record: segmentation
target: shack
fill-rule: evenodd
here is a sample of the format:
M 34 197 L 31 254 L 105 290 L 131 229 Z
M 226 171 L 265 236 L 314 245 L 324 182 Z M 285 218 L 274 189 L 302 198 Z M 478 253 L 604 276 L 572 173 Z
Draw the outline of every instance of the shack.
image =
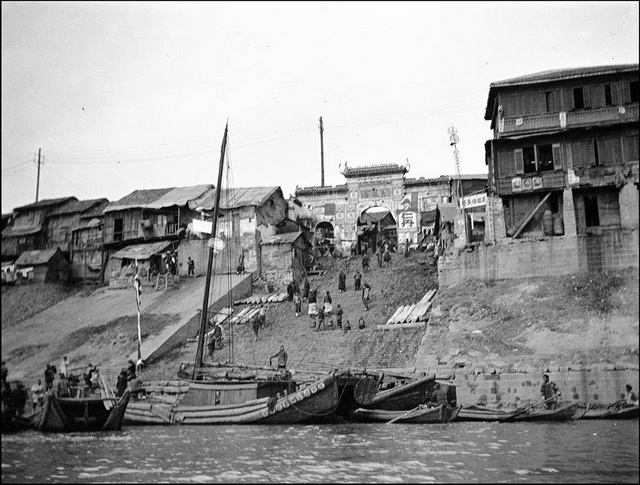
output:
M 291 280 L 302 281 L 306 274 L 305 267 L 305 261 L 309 258 L 311 245 L 304 236 L 302 231 L 280 234 L 266 238 L 261 242 L 260 246 L 263 277 L 281 287 L 285 287 Z
M 67 282 L 70 276 L 70 267 L 69 263 L 64 257 L 60 249 L 57 247 L 53 249 L 24 251 L 15 262 L 16 271 L 18 272 L 22 269 L 32 267 L 33 271 L 29 272 L 29 279 L 33 279 L 34 282 L 39 283 L 62 281 Z

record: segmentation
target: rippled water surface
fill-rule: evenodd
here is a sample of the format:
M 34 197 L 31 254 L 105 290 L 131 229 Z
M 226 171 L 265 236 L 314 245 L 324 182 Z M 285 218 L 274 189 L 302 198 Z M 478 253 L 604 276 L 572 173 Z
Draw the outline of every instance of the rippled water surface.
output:
M 460 423 L 416 425 L 398 424 L 358 424 L 275 426 L 217 426 L 127 427 L 119 432 L 97 433 L 43 434 L 31 431 L 2 437 L 2 483 L 189 482 L 442 482 L 576 483 L 639 483 L 639 420 L 627 421 L 582 421 L 563 423 Z

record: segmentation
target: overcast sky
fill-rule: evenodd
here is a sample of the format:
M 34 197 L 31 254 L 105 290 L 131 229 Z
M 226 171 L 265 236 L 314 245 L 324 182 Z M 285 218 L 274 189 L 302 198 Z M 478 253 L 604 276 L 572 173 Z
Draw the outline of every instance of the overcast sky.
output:
M 112 202 L 135 190 L 215 183 L 225 121 L 229 119 L 229 152 L 233 187 L 281 185 L 286 198 L 298 187 L 321 185 L 319 116 L 324 122 L 325 186 L 346 183 L 338 166 L 410 162 L 409 178 L 456 174 L 447 128 L 452 124 L 458 129 L 461 173 L 485 173 L 484 142 L 491 137 L 490 122 L 483 120 L 490 82 L 552 69 L 639 62 L 639 2 L 100 2 L 2 2 L 2 214 L 36 200 L 37 150 L 43 150 L 39 199 L 73 196 L 82 199 L 105 197 Z

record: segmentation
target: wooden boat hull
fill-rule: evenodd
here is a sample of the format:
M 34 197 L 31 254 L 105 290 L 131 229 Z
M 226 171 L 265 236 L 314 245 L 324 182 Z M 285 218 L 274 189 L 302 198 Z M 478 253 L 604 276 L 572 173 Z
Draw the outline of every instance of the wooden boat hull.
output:
M 407 411 L 393 411 L 378 409 L 371 409 L 359 408 L 354 412 L 354 416 L 361 422 L 383 422 L 387 423 L 391 421 L 395 423 L 418 424 L 441 423 L 445 423 L 455 419 L 461 407 L 453 407 L 440 405 L 435 407 L 421 406 L 416 409 Z
M 588 409 L 580 419 L 632 419 L 640 417 L 640 406 L 631 406 L 629 407 L 625 407 L 618 409 Z
M 366 409 L 374 409 L 394 411 L 405 411 L 413 409 L 421 404 L 424 404 L 427 400 L 427 392 L 430 386 L 432 387 L 435 382 L 435 376 L 426 376 L 396 387 L 378 392 L 369 404 L 361 406 Z
M 238 403 L 224 404 L 183 404 L 186 402 L 201 401 L 201 395 L 187 401 L 189 390 L 182 399 L 177 405 L 151 399 L 132 403 L 126 411 L 125 420 L 126 424 L 172 424 L 195 425 L 230 424 L 293 424 L 319 421 L 336 410 L 339 402 L 338 386 L 334 377 L 328 376 L 305 387 L 279 397 L 267 396 Z M 199 383 L 196 390 L 201 394 L 208 387 L 215 389 L 216 384 Z M 226 386 L 234 386 L 230 382 Z M 252 383 L 243 383 L 248 386 Z
M 503 421 L 513 421 L 517 422 L 522 421 L 532 422 L 547 421 L 567 421 L 572 419 L 576 412 L 578 405 L 577 403 L 573 403 L 562 406 L 556 409 L 548 410 L 538 410 L 525 412 Z
M 484 409 L 479 406 L 471 406 L 467 407 L 463 406 L 458 414 L 456 421 L 503 421 L 513 417 L 520 412 L 518 411 L 513 411 L 509 412 L 500 410 L 495 410 L 486 408 Z
M 45 399 L 44 409 L 35 421 L 34 429 L 45 432 L 99 431 L 112 431 L 121 429 L 125 412 L 130 399 L 130 394 L 128 390 L 119 398 L 100 398 L 96 397 L 82 398 L 59 398 L 53 395 L 49 396 Z

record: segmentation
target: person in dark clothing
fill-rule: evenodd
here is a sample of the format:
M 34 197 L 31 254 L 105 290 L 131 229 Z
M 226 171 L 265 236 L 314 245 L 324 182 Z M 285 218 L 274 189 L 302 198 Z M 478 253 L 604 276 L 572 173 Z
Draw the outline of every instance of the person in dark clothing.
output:
M 270 357 L 269 364 L 271 367 L 272 363 L 272 359 L 277 358 L 277 365 L 278 369 L 286 369 L 287 359 L 288 361 L 288 355 L 286 351 L 285 350 L 284 345 L 281 345 L 279 352 L 274 355 Z
M 383 260 L 382 251 L 381 247 L 378 247 L 378 249 L 376 253 L 376 256 L 379 267 L 382 268 L 383 266 Z
M 342 309 L 340 304 L 337 304 L 336 313 L 336 318 L 337 326 L 340 330 L 342 327 L 343 309 Z
M 16 385 L 16 389 L 13 391 L 12 398 L 12 403 L 11 407 L 13 411 L 16 415 L 21 416 L 24 412 L 24 407 L 26 404 L 28 396 L 27 391 L 19 380 Z
M 366 282 L 365 282 L 362 287 L 362 300 L 365 307 L 365 309 L 367 312 L 369 308 L 369 304 L 371 300 L 370 298 L 370 294 L 371 286 Z
M 188 270 L 188 277 L 194 277 L 195 275 L 195 263 L 189 256 L 188 258 L 187 264 Z
M 446 389 L 442 389 L 440 384 L 436 382 L 434 385 L 433 391 L 430 398 L 430 403 L 437 406 L 442 405 L 447 406 L 449 403 L 448 397 Z
M 130 381 L 134 378 L 136 377 L 136 366 L 134 362 L 130 359 L 128 361 L 127 373 L 127 377 L 128 381 Z
M 293 282 L 293 294 L 298 293 L 300 292 L 300 288 L 298 283 L 295 279 Z
M 258 338 L 259 331 L 261 323 L 261 319 L 259 316 L 253 318 L 252 327 L 252 329 L 254 333 L 254 342 L 257 342 Z
M 316 303 L 317 301 L 317 289 L 315 288 L 311 290 L 310 289 L 308 296 L 308 303 Z
M 294 295 L 293 300 L 295 312 L 296 317 L 297 317 L 301 314 L 302 298 L 299 292 L 295 292 Z
M 3 387 L 6 382 L 8 374 L 8 369 L 5 361 L 2 361 L 2 366 L 1 373 L 2 383 Z
M 370 259 L 368 255 L 366 254 L 365 253 L 362 260 L 362 264 L 363 272 L 368 272 L 369 270 L 369 265 Z
M 44 372 L 45 386 L 45 392 L 51 392 L 53 388 L 53 383 L 55 378 L 56 370 L 55 366 L 53 366 L 49 364 L 47 364 Z
M 305 276 L 303 287 L 302 297 L 304 301 L 308 300 L 310 289 L 310 284 L 307 278 Z
M 5 381 L 2 390 L 2 402 L 4 406 L 8 409 L 12 408 L 13 398 L 13 391 L 9 382 Z
M 354 289 L 357 291 L 359 291 L 361 286 L 361 280 L 362 276 L 360 272 L 357 269 L 356 272 L 354 276 Z
M 244 274 L 245 270 L 244 259 L 245 258 L 244 251 L 243 251 L 239 257 L 239 259 L 237 269 L 237 274 Z
M 126 368 L 123 367 L 117 378 L 116 385 L 116 397 L 119 397 L 123 395 L 127 388 L 127 381 L 128 383 Z
M 291 301 L 293 300 L 293 295 L 294 293 L 293 288 L 293 284 L 292 283 L 288 283 L 286 291 L 287 289 L 288 300 Z
M 385 267 L 389 267 L 391 264 L 391 257 L 389 249 L 388 249 L 384 251 L 384 253 L 383 258 Z
M 346 291 L 346 277 L 345 273 L 341 270 L 339 274 L 339 278 L 338 287 L 340 293 Z

